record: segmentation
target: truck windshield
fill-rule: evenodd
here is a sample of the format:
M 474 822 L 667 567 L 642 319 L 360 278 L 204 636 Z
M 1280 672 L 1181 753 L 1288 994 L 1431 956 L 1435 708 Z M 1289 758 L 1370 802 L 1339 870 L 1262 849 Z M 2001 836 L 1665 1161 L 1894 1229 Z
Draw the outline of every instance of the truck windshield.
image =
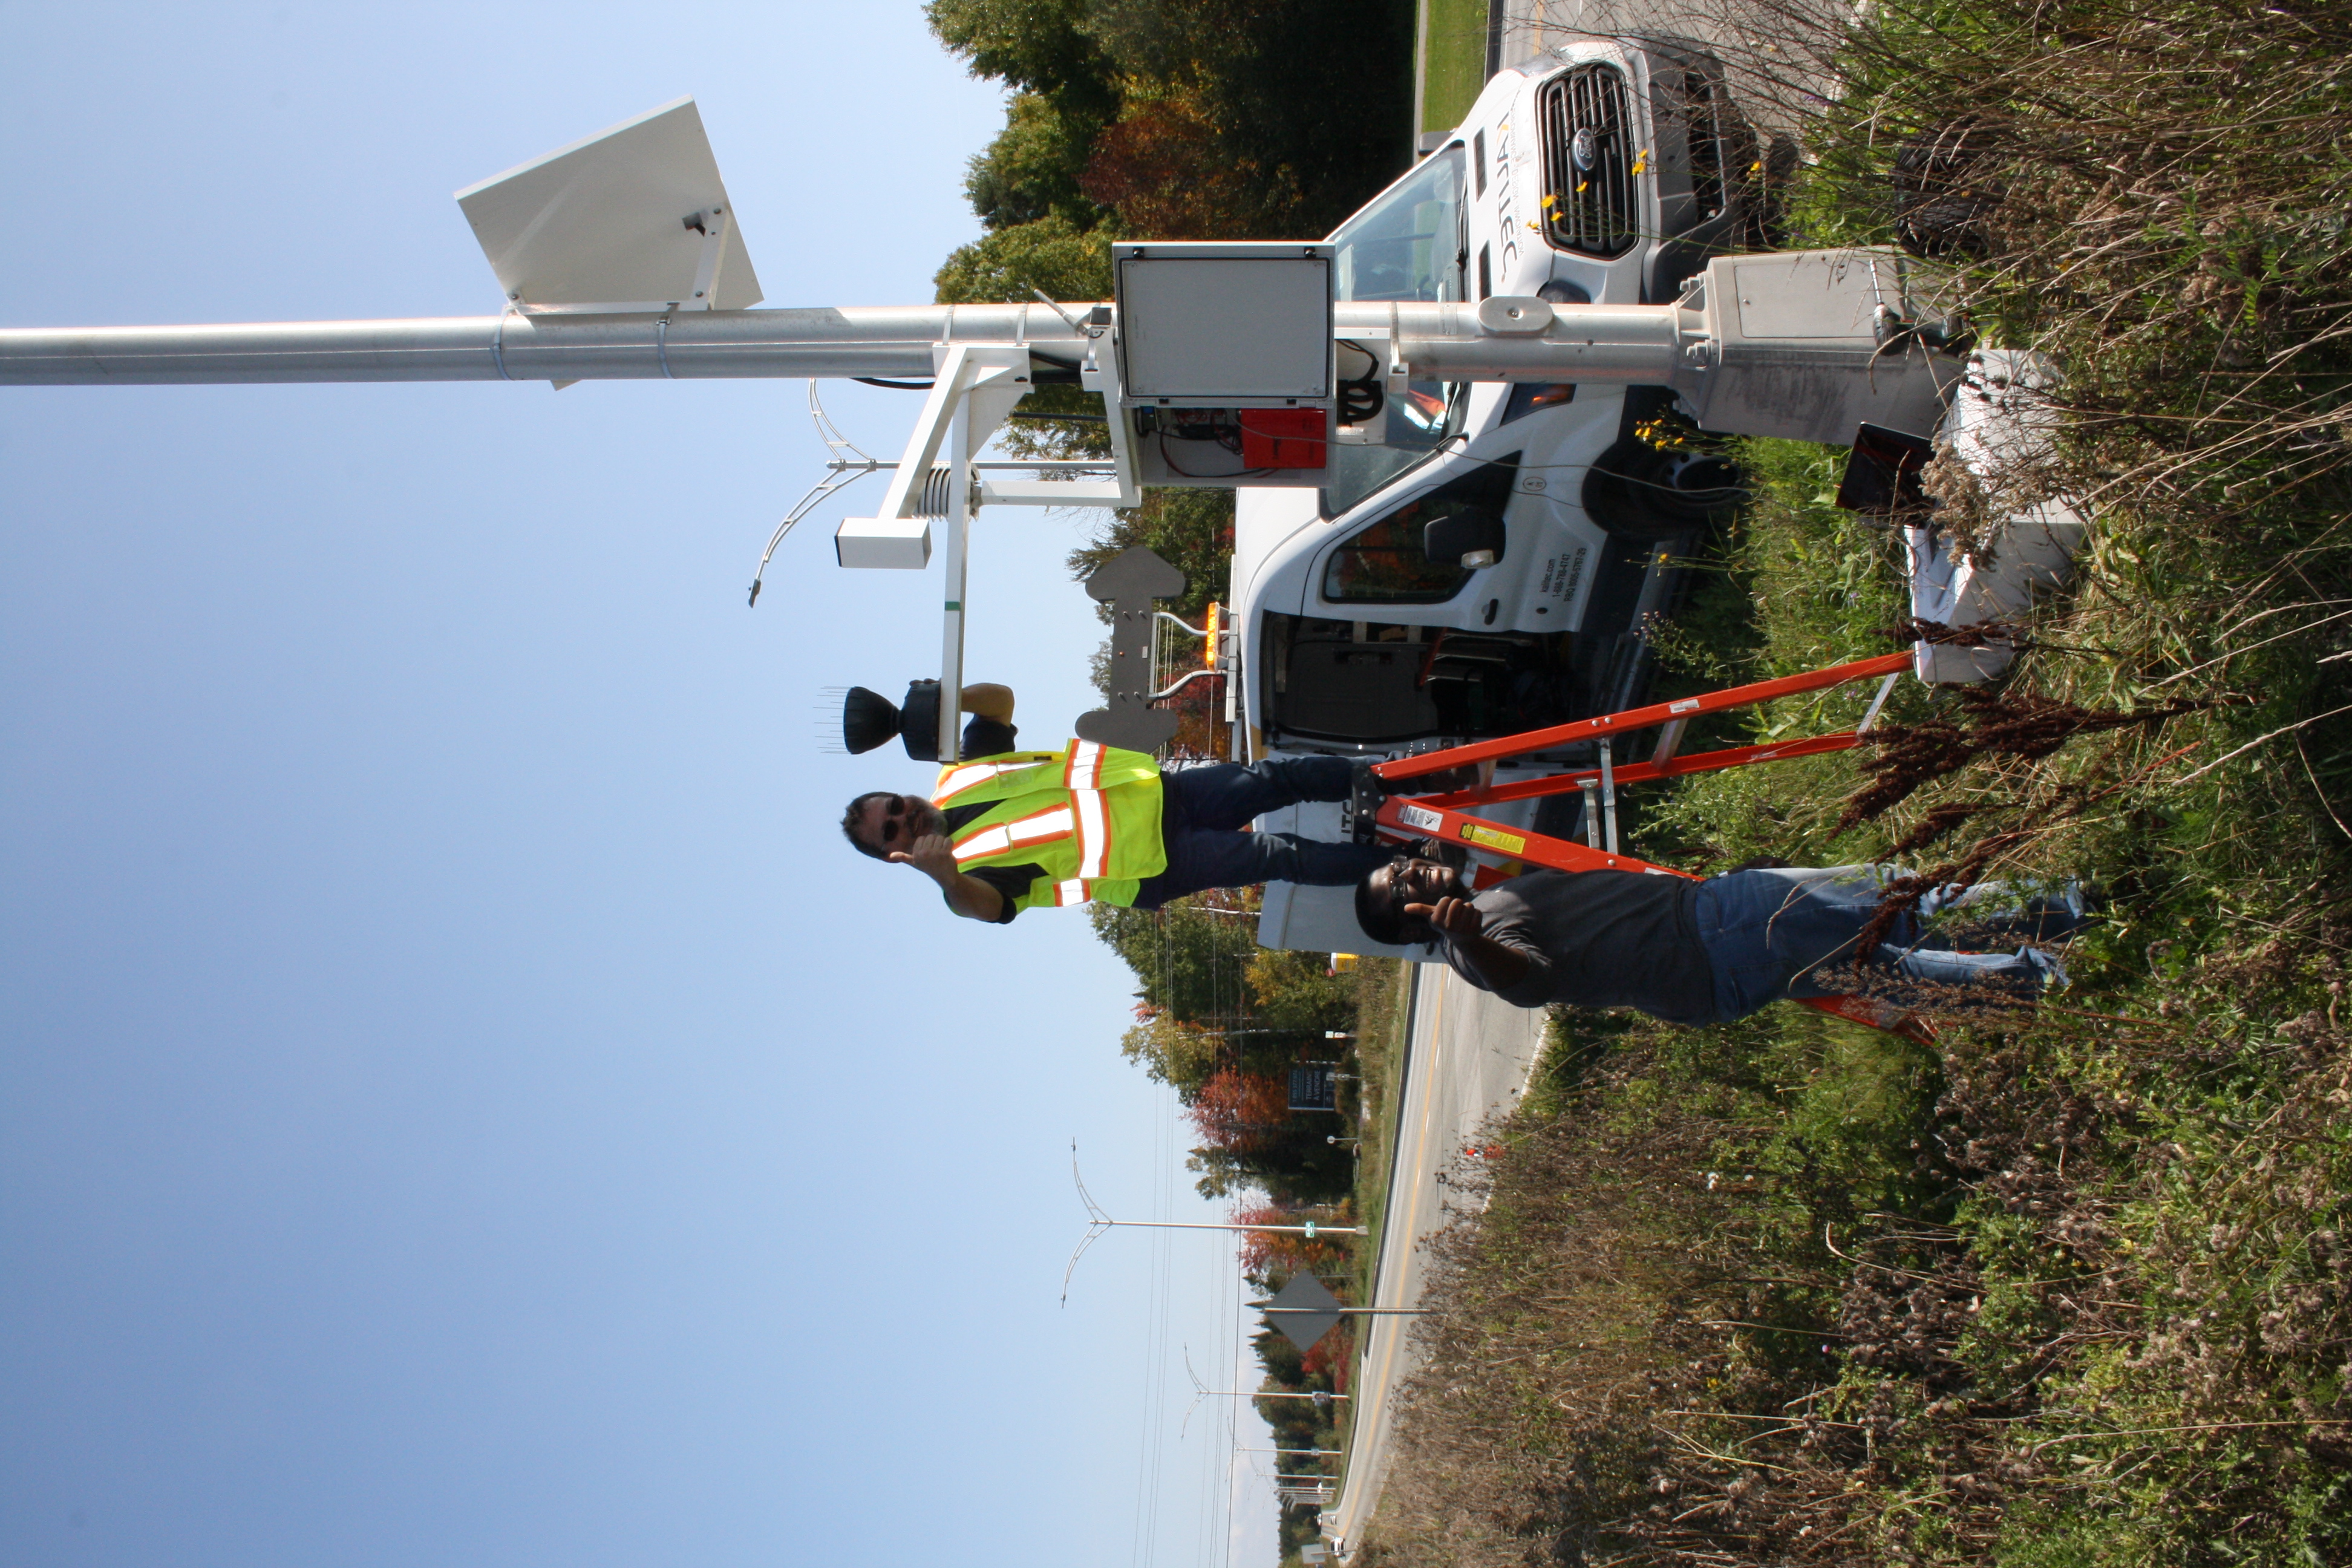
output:
M 1458 143 L 1433 154 L 1332 234 L 1337 258 L 1336 294 L 1342 301 L 1458 300 L 1464 297 L 1464 149 Z M 1444 383 L 1414 381 L 1405 394 L 1388 398 L 1379 444 L 1331 447 L 1323 506 L 1334 517 L 1357 504 L 1394 476 L 1422 461 L 1459 427 L 1462 400 Z
M 1462 296 L 1463 257 L 1462 192 L 1465 153 L 1458 143 L 1434 154 L 1335 231 L 1330 239 L 1337 252 L 1337 293 L 1339 300 L 1362 301 L 1460 300 Z

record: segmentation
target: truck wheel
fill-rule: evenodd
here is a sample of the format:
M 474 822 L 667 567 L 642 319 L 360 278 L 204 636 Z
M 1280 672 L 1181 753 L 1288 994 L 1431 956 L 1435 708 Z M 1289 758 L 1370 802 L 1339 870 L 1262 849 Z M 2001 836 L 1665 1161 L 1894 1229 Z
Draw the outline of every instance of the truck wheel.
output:
M 2005 194 L 1997 179 L 1987 177 L 1994 158 L 1982 129 L 1965 116 L 1934 131 L 1911 137 L 1897 151 L 1889 177 L 1894 195 L 1895 238 L 1906 252 L 1922 258 L 1983 257 L 1993 242 L 1987 221 Z
M 1738 466 L 1727 458 L 1706 453 L 1661 452 L 1638 440 L 1627 439 L 1612 447 L 1588 472 L 1582 496 L 1584 509 L 1594 521 L 1617 536 L 1642 541 L 1662 540 L 1723 521 L 1747 497 Z
M 1755 176 L 1747 182 L 1747 215 L 1744 238 L 1750 248 L 1767 251 L 1788 248 L 1787 205 L 1790 183 L 1802 161 L 1800 144 L 1787 134 L 1774 133 L 1758 158 L 1759 167 Z

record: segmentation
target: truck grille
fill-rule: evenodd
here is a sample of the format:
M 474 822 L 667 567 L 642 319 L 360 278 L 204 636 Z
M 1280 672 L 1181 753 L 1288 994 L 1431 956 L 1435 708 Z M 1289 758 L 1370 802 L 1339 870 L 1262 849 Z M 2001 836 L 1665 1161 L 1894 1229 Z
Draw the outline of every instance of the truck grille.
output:
M 1601 258 L 1616 258 L 1631 249 L 1638 238 L 1639 203 L 1633 166 L 1638 149 L 1624 77 L 1613 67 L 1596 63 L 1571 70 L 1546 84 L 1538 101 L 1547 195 L 1544 205 L 1548 237 L 1556 247 Z

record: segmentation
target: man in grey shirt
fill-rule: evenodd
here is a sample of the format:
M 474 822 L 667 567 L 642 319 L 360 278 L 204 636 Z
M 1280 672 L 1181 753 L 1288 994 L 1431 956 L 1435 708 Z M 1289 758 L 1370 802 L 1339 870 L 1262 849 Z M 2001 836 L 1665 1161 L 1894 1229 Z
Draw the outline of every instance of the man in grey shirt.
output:
M 1867 971 L 1870 994 L 1915 1005 L 1993 999 L 2029 1000 L 2065 976 L 2056 959 L 2030 945 L 2007 952 L 1957 952 L 1951 942 L 1995 934 L 2009 941 L 2062 940 L 2084 922 L 2083 897 L 2071 882 L 2051 898 L 2023 899 L 2002 883 L 1934 890 L 1895 921 L 1864 962 L 1857 958 L 1856 940 L 1875 913 L 1895 868 L 1865 866 L 1743 870 L 1700 881 L 1668 875 L 1615 870 L 1528 871 L 1474 897 L 1459 872 L 1433 860 L 1402 858 L 1370 874 L 1357 889 L 1357 917 L 1369 937 L 1393 945 L 1443 941 L 1446 963 L 1470 983 L 1519 1006 L 1633 1007 L 1670 1023 L 1702 1024 L 1741 1017 L 1776 1000 L 1851 993 L 1858 966 Z M 1932 925 L 1936 914 L 1962 910 L 1964 924 Z

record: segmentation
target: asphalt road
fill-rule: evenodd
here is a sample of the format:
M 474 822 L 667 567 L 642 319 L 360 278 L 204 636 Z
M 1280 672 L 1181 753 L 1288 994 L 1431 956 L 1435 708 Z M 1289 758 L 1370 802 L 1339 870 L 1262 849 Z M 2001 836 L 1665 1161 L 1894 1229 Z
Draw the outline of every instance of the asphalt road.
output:
M 1387 1210 L 1371 1305 L 1411 1308 L 1421 1294 L 1424 1257 L 1420 1243 L 1451 1218 L 1447 1187 L 1438 1179 L 1489 1114 L 1515 1103 L 1541 1049 L 1544 1013 L 1516 1008 L 1464 984 L 1441 963 L 1423 966 L 1415 994 Z M 1358 1539 L 1376 1503 L 1389 1457 L 1395 1387 L 1414 1367 L 1408 1317 L 1372 1317 L 1351 1393 L 1357 1406 L 1339 1500 L 1323 1510 L 1324 1533 L 1349 1546 Z

